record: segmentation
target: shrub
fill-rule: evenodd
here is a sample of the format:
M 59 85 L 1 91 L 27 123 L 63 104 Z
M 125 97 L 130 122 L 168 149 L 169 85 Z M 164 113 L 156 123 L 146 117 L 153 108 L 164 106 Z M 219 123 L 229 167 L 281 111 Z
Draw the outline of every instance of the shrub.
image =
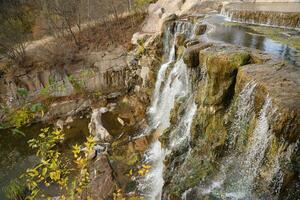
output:
M 88 186 L 89 182 L 88 161 L 89 156 L 93 153 L 94 141 L 93 137 L 89 136 L 83 146 L 74 145 L 72 151 L 77 169 L 72 169 L 69 165 L 69 159 L 63 157 L 62 153 L 59 150 L 57 144 L 64 140 L 64 133 L 60 130 L 50 130 L 50 128 L 42 129 L 37 139 L 33 139 L 28 141 L 30 147 L 37 150 L 36 155 L 40 159 L 40 163 L 33 168 L 27 170 L 23 177 L 26 177 L 26 184 L 30 191 L 29 199 L 34 199 L 38 196 L 46 197 L 42 188 L 51 186 L 52 185 L 58 185 L 60 188 L 60 193 L 61 199 L 75 199 L 75 196 L 79 197 Z M 75 170 L 79 171 L 75 176 L 71 178 L 70 173 Z
M 11 117 L 11 125 L 15 126 L 15 127 L 19 128 L 24 125 L 29 123 L 33 118 L 33 113 L 26 107 L 24 107 L 19 110 L 15 111 Z

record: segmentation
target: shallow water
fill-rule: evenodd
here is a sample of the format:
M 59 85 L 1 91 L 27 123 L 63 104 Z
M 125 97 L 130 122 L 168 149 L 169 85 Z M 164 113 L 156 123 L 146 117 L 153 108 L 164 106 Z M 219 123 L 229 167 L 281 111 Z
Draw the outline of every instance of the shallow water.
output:
M 211 29 L 208 32 L 205 36 L 207 40 L 216 41 L 247 47 L 257 49 L 273 55 L 278 58 L 286 61 L 289 63 L 300 67 L 300 53 L 296 49 L 289 46 L 273 40 L 267 36 L 262 35 L 256 32 L 251 29 L 244 26 L 238 25 L 223 25 L 226 21 L 225 17 L 218 15 L 213 15 L 207 18 L 203 21 L 208 24 Z

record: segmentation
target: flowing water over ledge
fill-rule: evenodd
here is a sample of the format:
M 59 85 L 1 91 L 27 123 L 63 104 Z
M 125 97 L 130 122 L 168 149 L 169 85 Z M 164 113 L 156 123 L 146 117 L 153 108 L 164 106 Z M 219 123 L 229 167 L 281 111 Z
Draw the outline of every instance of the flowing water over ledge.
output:
M 245 23 L 250 24 L 254 24 L 268 26 L 278 27 L 294 29 L 300 29 L 300 3 L 280 3 L 276 2 L 268 3 L 250 3 L 241 2 L 237 3 L 231 3 L 224 5 L 220 13 L 228 18 L 227 19 L 231 21 Z
M 238 25 L 225 25 L 226 20 L 225 17 L 218 15 L 212 15 L 207 18 L 203 21 L 209 25 L 210 29 L 205 36 L 206 40 L 218 41 L 231 44 L 257 49 L 273 55 L 278 58 L 286 61 L 296 66 L 300 67 L 300 54 L 299 50 L 282 43 L 273 40 L 267 36 L 258 33 L 247 27 Z
M 259 11 L 263 11 L 278 12 L 287 13 L 300 12 L 300 3 L 288 3 L 278 2 L 266 3 L 260 2 L 262 3 L 255 2 L 257 3 L 248 3 L 245 2 L 241 3 L 233 3 L 229 5 L 231 9 L 236 10 L 242 10 Z

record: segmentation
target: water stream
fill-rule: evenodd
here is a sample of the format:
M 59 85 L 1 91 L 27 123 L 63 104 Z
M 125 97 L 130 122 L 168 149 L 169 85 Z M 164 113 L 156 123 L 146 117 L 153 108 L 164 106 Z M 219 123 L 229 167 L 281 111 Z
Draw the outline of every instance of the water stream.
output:
M 170 126 L 170 114 L 174 106 L 176 101 L 182 98 L 186 98 L 186 111 L 175 130 L 171 134 L 171 140 L 170 144 L 171 148 L 175 148 L 175 147 L 188 139 L 193 116 L 196 110 L 196 106 L 194 102 L 189 81 L 187 68 L 182 59 L 175 60 L 175 40 L 173 39 L 172 40 L 171 50 L 166 52 L 169 52 L 168 61 L 164 64 L 162 64 L 158 73 L 152 103 L 149 110 L 149 119 L 151 128 L 156 130 L 159 137 L 163 132 L 164 130 Z M 145 163 L 153 166 L 149 173 L 139 181 L 139 189 L 146 199 L 157 200 L 161 199 L 162 193 L 162 188 L 164 183 L 163 176 L 164 165 L 163 162 L 170 150 L 162 148 L 160 141 L 156 139 L 145 154 L 144 164 Z M 178 33 L 184 33 L 188 37 L 190 36 L 193 28 L 190 23 L 178 21 L 174 25 L 173 31 L 167 31 L 166 34 L 172 34 L 172 38 Z M 168 75 L 166 72 L 168 68 L 172 68 Z M 168 40 L 171 36 L 166 36 Z M 169 43 L 166 40 L 164 44 Z

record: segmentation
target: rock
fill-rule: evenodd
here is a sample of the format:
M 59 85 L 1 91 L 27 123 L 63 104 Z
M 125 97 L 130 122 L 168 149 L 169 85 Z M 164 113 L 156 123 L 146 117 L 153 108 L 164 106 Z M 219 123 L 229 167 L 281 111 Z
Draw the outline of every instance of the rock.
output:
M 290 7 L 286 8 L 283 7 L 280 12 L 276 10 L 269 9 L 268 6 L 264 7 L 254 6 L 249 9 L 247 6 L 240 6 L 240 4 L 228 4 L 224 6 L 223 5 L 222 14 L 231 18 L 230 20 L 244 23 L 259 24 L 270 26 L 279 27 L 298 29 L 300 28 L 300 21 L 299 6 Z M 235 7 L 238 6 L 238 9 Z
M 94 109 L 91 118 L 91 120 L 88 126 L 90 134 L 94 136 L 95 136 L 95 140 L 102 142 L 107 142 L 111 141 L 112 137 L 108 131 L 103 127 L 101 118 L 102 114 L 103 113 L 108 112 L 108 109 L 106 108 L 101 108 L 99 109 Z
M 229 45 L 214 44 L 202 49 L 197 45 L 188 47 L 183 59 L 189 68 L 191 81 L 197 107 L 191 129 L 191 149 L 182 148 L 177 151 L 172 151 L 166 158 L 164 176 L 164 195 L 175 199 L 180 198 L 184 194 L 187 199 L 203 198 L 212 199 L 219 198 L 219 196 L 209 195 L 202 196 L 198 185 L 204 185 L 221 170 L 220 166 L 224 167 L 223 160 L 230 160 L 233 164 L 225 164 L 227 177 L 231 178 L 237 176 L 236 170 L 248 174 L 249 167 L 239 163 L 245 163 L 252 152 L 259 148 L 263 151 L 263 155 L 258 166 L 254 169 L 257 173 L 254 179 L 253 194 L 266 199 L 273 199 L 272 194 L 275 189 L 271 186 L 278 173 L 274 173 L 274 169 L 281 169 L 282 186 L 279 194 L 285 196 L 287 191 L 294 193 L 298 190 L 293 186 L 300 180 L 294 175 L 298 173 L 291 169 L 287 170 L 285 166 L 289 163 L 298 162 L 296 158 L 300 156 L 299 151 L 295 146 L 299 144 L 300 114 L 300 83 L 299 79 L 300 69 L 289 65 L 285 66 L 279 61 L 268 59 L 265 54 L 252 50 Z M 160 139 L 164 146 L 168 145 L 169 134 L 174 130 L 175 124 L 163 133 Z M 262 141 L 258 139 L 258 147 L 254 149 L 253 143 L 257 133 L 267 135 L 264 147 L 260 146 Z M 180 115 L 175 106 L 171 118 L 171 123 L 175 123 Z M 254 84 L 252 91 L 244 86 Z M 258 159 L 255 156 L 252 160 Z M 265 109 L 267 104 L 269 108 Z
M 145 42 L 150 36 L 150 35 L 146 33 L 136 32 L 138 33 L 134 33 L 132 37 L 131 42 L 133 45 L 138 45 L 142 43 L 146 43 Z
M 164 22 L 173 21 L 177 20 L 178 18 L 179 17 L 175 14 L 173 13 L 169 15 L 164 17 L 163 20 Z
M 107 107 L 109 111 L 110 112 L 114 111 L 116 109 L 117 103 L 109 103 L 107 106 Z
M 57 121 L 55 124 L 56 127 L 62 130 L 63 130 L 64 126 L 64 121 L 60 119 L 58 120 Z
M 194 34 L 197 36 L 204 34 L 206 32 L 207 26 L 206 24 L 196 24 L 194 31 Z
M 196 45 L 200 43 L 200 40 L 198 39 L 189 39 L 191 40 L 186 40 L 184 46 L 186 48 Z
M 74 122 L 73 118 L 70 116 L 69 115 L 65 121 L 65 124 L 68 124 Z
M 183 46 L 186 38 L 184 34 L 182 33 L 176 33 L 175 38 L 175 44 L 177 47 L 182 46 Z
M 208 79 L 205 88 L 205 94 L 199 94 L 199 96 L 205 104 L 210 105 L 214 105 L 226 103 L 224 100 L 230 101 L 231 96 L 234 88 L 235 80 L 237 73 L 239 67 L 248 64 L 250 61 L 250 54 L 246 51 L 242 51 L 239 49 L 233 48 L 224 48 L 216 47 L 212 46 L 201 51 L 199 56 L 200 64 L 207 72 Z
M 58 117 L 71 116 L 83 111 L 89 109 L 91 105 L 91 101 L 89 100 L 80 99 L 76 100 L 68 100 L 54 103 L 49 106 L 49 109 L 44 118 L 44 120 L 47 120 L 52 119 Z
M 123 126 L 125 125 L 124 119 L 123 121 L 122 119 L 118 117 L 117 119 L 119 123 Z
M 107 99 L 114 99 L 122 95 L 122 93 L 120 92 L 112 92 L 114 93 L 109 93 L 111 94 L 107 95 Z
M 202 50 L 211 46 L 213 45 L 209 43 L 205 43 L 207 44 L 199 44 L 188 47 L 184 53 L 183 58 L 183 59 L 188 68 L 197 67 L 199 64 L 199 56 L 200 50 Z
M 88 188 L 89 192 L 88 193 L 91 199 L 96 200 L 108 199 L 108 197 L 112 196 L 113 192 L 114 192 L 116 183 L 113 174 L 113 170 L 110 165 L 108 157 L 104 154 L 101 154 L 95 161 L 91 163 L 90 170 L 90 183 Z

